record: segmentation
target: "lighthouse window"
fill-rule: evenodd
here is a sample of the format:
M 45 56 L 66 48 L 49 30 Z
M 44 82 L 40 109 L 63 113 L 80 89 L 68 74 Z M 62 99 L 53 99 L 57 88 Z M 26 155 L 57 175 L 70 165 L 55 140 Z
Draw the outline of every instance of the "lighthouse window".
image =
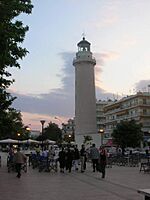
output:
M 87 47 L 84 47 L 84 51 L 88 51 Z

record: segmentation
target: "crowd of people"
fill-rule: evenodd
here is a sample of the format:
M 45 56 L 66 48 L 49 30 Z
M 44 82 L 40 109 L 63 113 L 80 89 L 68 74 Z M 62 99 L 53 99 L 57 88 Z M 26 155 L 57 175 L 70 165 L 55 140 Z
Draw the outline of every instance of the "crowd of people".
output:
M 90 148 L 86 149 L 84 144 L 83 146 L 82 144 L 80 151 L 77 146 L 78 145 L 76 145 L 72 147 L 71 146 L 61 147 L 56 152 L 56 150 L 52 145 L 48 151 L 46 148 L 42 150 L 41 151 L 40 147 L 36 147 L 34 152 L 31 152 L 30 156 L 29 157 L 29 166 L 31 165 L 34 154 L 37 156 L 45 158 L 48 162 L 48 160 L 53 160 L 55 159 L 59 164 L 59 168 L 61 173 L 63 173 L 67 170 L 70 174 L 72 170 L 79 171 L 82 173 L 85 173 L 87 161 L 91 162 L 91 165 L 93 169 L 93 172 L 101 172 L 102 174 L 102 178 L 105 178 L 105 173 L 107 153 L 104 147 L 102 146 L 99 148 L 96 147 L 94 143 Z M 14 155 L 14 151 L 11 147 L 9 151 L 9 156 L 10 160 L 13 159 L 16 165 L 17 177 L 20 178 L 21 176 L 21 165 L 25 162 L 27 161 L 27 157 L 22 153 L 20 152 L 20 148 L 18 148 L 16 153 Z
M 97 148 L 96 147 L 94 143 L 88 150 L 85 147 L 85 145 L 82 145 L 80 151 L 77 146 L 76 144 L 74 147 L 61 147 L 57 155 L 56 154 L 52 146 L 49 151 L 45 150 L 41 153 L 42 155 L 46 157 L 50 157 L 50 159 L 53 159 L 53 156 L 56 156 L 56 160 L 57 158 L 58 160 L 61 174 L 62 173 L 64 173 L 66 169 L 69 173 L 73 170 L 78 171 L 78 170 L 82 173 L 84 173 L 86 169 L 86 165 L 87 161 L 92 161 L 93 172 L 95 172 L 97 171 L 102 173 L 102 178 L 105 178 L 105 173 L 107 153 L 104 147 L 102 145 L 99 149 Z

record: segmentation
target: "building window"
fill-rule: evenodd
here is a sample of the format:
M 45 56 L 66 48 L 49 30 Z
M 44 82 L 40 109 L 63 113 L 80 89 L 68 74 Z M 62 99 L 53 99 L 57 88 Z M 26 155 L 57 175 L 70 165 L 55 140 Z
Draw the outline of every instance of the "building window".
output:
M 147 114 L 147 110 L 145 109 L 143 109 L 143 114 Z
M 146 99 L 143 99 L 143 104 L 147 104 L 147 103 Z

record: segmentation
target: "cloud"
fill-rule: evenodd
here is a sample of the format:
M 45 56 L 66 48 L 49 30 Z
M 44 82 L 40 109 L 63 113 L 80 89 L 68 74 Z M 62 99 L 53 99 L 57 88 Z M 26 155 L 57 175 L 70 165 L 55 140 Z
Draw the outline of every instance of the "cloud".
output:
M 119 53 L 118 53 L 114 51 L 105 51 L 101 53 L 96 53 L 93 55 L 97 58 L 96 59 L 98 65 L 102 65 L 102 67 L 105 63 L 106 62 L 110 60 L 115 60 L 119 57 Z
M 75 53 L 64 52 L 59 54 L 64 62 L 61 73 L 62 75 L 58 74 L 61 78 L 62 88 L 56 88 L 49 91 L 49 93 L 35 95 L 30 95 L 22 94 L 12 91 L 11 90 L 12 95 L 17 96 L 17 98 L 14 102 L 13 105 L 16 109 L 20 110 L 23 116 L 23 120 L 25 124 L 32 124 L 33 127 L 40 129 L 41 125 L 39 120 L 44 119 L 48 122 L 53 121 L 60 125 L 60 121 L 61 121 L 64 122 L 68 119 L 74 117 L 74 104 L 75 94 L 74 82 L 75 78 L 74 73 L 74 68 L 72 64 L 73 56 L 74 58 Z M 113 52 L 104 52 L 100 54 L 93 55 L 96 57 L 97 63 L 95 70 L 95 74 L 97 83 L 96 88 L 96 96 L 97 100 L 101 100 L 114 99 L 114 94 L 106 91 L 99 86 L 101 82 L 100 78 L 102 71 L 103 66 L 105 65 L 107 61 L 117 58 L 118 54 Z M 150 80 L 141 80 L 135 84 L 136 91 L 142 90 L 148 88 L 147 86 L 150 84 Z M 61 120 L 59 121 L 54 119 L 55 116 L 58 116 Z M 120 98 L 119 96 L 116 98 Z
M 141 80 L 135 84 L 135 91 L 138 92 L 139 91 L 146 92 L 150 91 L 150 79 L 148 80 Z
M 91 20 L 88 24 L 94 28 L 99 29 L 101 29 L 116 25 L 119 21 L 120 19 L 118 11 L 119 9 L 119 3 L 117 2 L 106 2 L 102 10 L 101 11 L 100 13 L 98 9 L 98 12 L 93 15 L 97 17 L 96 18 Z M 102 6 L 101 4 L 100 6 Z
M 68 120 L 68 118 L 60 116 L 61 117 L 57 117 L 57 119 L 53 116 L 51 116 L 43 114 L 27 113 L 29 112 L 22 112 L 21 115 L 22 113 L 22 118 L 25 125 L 29 125 L 32 130 L 34 129 L 37 130 L 41 130 L 41 123 L 40 121 L 44 119 L 45 121 L 44 127 L 46 127 L 47 126 L 49 122 L 53 122 L 59 125 L 60 126 L 62 125 L 60 124 L 67 122 Z
M 92 26 L 95 26 L 93 27 L 100 29 L 98 28 L 102 28 L 112 26 L 115 24 L 119 21 L 118 16 L 114 15 L 109 15 L 111 16 L 104 16 L 104 18 L 99 20 L 99 22 L 96 21 L 98 20 L 91 22 Z
M 125 34 L 126 35 L 122 35 L 124 36 L 122 37 L 120 42 L 119 40 L 119 46 L 124 49 L 127 49 L 135 46 L 139 44 L 137 43 L 139 43 L 137 38 L 134 36 L 136 35 L 132 36 L 134 35 L 129 35 Z
M 64 65 L 62 69 L 62 73 L 63 75 L 61 80 L 62 82 L 62 88 L 57 88 L 52 90 L 48 93 L 42 94 L 38 94 L 37 96 L 33 95 L 28 95 L 12 92 L 14 96 L 17 96 L 17 98 L 12 105 L 23 112 L 33 113 L 44 114 L 54 116 L 58 115 L 61 116 L 66 116 L 70 117 L 73 116 L 74 110 L 74 68 L 72 65 L 72 61 L 74 53 L 61 53 L 60 55 L 64 61 Z
M 62 68 L 61 75 L 61 77 L 59 73 L 58 76 L 62 78 L 61 79 L 62 84 L 62 88 L 56 88 L 49 91 L 48 93 L 35 95 L 30 94 L 32 95 L 21 94 L 13 91 L 11 93 L 18 98 L 14 101 L 13 105 L 16 109 L 20 110 L 23 114 L 24 120 L 28 123 L 38 124 L 39 127 L 39 122 L 41 118 L 42 118 L 46 119 L 50 121 L 50 119 L 54 119 L 54 116 L 58 116 L 62 119 L 66 121 L 67 118 L 71 118 L 74 117 L 75 93 L 75 88 L 74 84 L 75 80 L 75 75 L 74 66 L 72 65 L 72 61 L 75 55 L 75 53 L 64 52 L 59 54 L 61 57 L 64 63 Z M 106 53 L 99 54 L 95 54 L 97 62 L 96 70 L 95 74 L 97 75 L 95 76 L 101 76 L 100 75 L 102 71 L 102 67 L 104 66 L 105 62 L 115 57 L 115 53 L 111 52 L 104 52 Z M 101 88 L 97 86 L 96 89 L 96 95 L 98 100 L 101 99 L 101 100 L 111 98 L 113 97 L 113 94 L 107 92 Z
M 102 71 L 103 66 L 107 63 L 106 62 L 117 59 L 119 56 L 120 55 L 116 52 L 112 51 L 104 51 L 106 52 L 99 53 L 95 53 L 94 55 L 96 59 L 97 65 L 96 63 L 95 72 L 95 83 L 96 87 L 100 88 L 101 89 L 99 90 L 103 93 L 102 94 L 106 92 L 104 91 L 103 91 L 100 87 L 101 83 L 101 74 L 103 70 Z

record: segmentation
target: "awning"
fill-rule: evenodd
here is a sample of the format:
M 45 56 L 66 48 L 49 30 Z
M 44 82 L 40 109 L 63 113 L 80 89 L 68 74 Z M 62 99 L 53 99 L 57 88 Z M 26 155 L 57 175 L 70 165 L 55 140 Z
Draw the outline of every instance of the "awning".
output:
M 9 139 L 0 140 L 0 143 L 3 144 L 11 144 L 9 143 L 13 144 L 18 143 L 20 142 L 18 140 L 14 140 L 9 138 Z
M 40 142 L 36 140 L 28 139 L 29 140 L 24 140 L 19 142 L 24 144 L 26 143 L 29 144 L 34 143 L 39 144 Z

